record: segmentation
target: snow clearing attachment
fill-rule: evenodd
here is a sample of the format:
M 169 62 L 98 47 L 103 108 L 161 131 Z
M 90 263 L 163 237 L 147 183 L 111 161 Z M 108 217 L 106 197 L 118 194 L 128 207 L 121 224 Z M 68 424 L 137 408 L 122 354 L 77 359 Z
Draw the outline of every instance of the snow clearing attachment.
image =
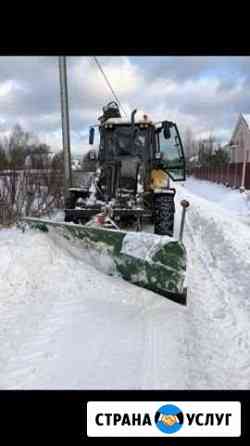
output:
M 183 287 L 186 267 L 186 252 L 182 241 L 185 213 L 188 203 L 183 200 L 182 204 L 183 210 L 179 240 L 174 240 L 175 189 L 170 186 L 170 181 L 185 181 L 185 161 L 182 143 L 176 124 L 170 121 L 153 122 L 148 115 L 142 113 L 136 118 L 137 109 L 133 111 L 130 120 L 122 118 L 117 104 L 113 102 L 103 108 L 103 114 L 99 119 L 99 124 L 89 129 L 89 144 L 93 145 L 96 126 L 99 130 L 99 147 L 91 150 L 83 158 L 83 178 L 79 188 L 70 187 L 65 202 L 65 214 L 64 223 L 28 218 L 23 219 L 28 223 L 43 230 L 60 232 L 63 236 L 72 240 L 80 240 L 84 246 L 94 248 L 99 252 L 106 250 L 113 260 L 115 274 L 119 273 L 123 278 L 137 285 L 152 290 L 177 302 L 186 304 L 186 291 Z M 150 226 L 154 233 L 147 232 Z
M 129 232 L 113 229 L 91 227 L 69 223 L 63 223 L 35 218 L 24 217 L 22 220 L 32 228 L 47 232 L 55 233 L 67 239 L 74 246 L 86 248 L 86 260 L 88 257 L 88 253 L 94 250 L 99 255 L 107 254 L 112 261 L 112 265 L 108 271 L 110 275 L 116 275 L 136 285 L 150 290 L 181 304 L 186 305 L 186 290 L 183 286 L 186 269 L 186 252 L 183 243 L 166 236 L 161 236 L 149 233 L 139 232 Z

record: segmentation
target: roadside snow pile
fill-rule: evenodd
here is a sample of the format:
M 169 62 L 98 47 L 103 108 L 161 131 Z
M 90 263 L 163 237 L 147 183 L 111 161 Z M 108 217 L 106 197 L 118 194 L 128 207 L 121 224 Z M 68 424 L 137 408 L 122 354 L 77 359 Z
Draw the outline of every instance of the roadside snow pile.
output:
M 155 294 L 113 277 L 106 276 L 83 261 L 84 255 L 80 252 L 73 252 L 65 239 L 62 246 L 43 233 L 35 231 L 0 230 L 0 388 L 39 389 L 106 389 L 179 388 L 186 381 L 183 377 L 186 359 L 185 353 L 183 315 L 186 309 Z M 164 333 L 168 333 L 168 342 L 165 341 Z
M 174 239 L 167 236 L 159 236 L 154 234 L 138 232 L 130 232 L 123 238 L 121 253 L 145 260 L 151 259 L 154 254 L 163 246 L 164 246 L 168 243 L 173 241 Z
M 223 250 L 222 254 L 224 258 L 225 245 L 228 245 L 233 252 L 233 255 L 240 255 L 245 262 L 250 263 L 250 233 L 249 229 L 241 220 L 237 218 L 237 215 L 229 214 L 227 209 L 222 208 L 221 204 L 216 203 L 212 201 L 192 195 L 185 187 L 178 189 L 177 198 L 181 197 L 190 201 L 190 208 L 188 208 L 187 217 L 191 223 L 193 232 L 197 235 L 199 233 L 201 238 L 200 240 L 203 245 L 205 240 L 206 241 L 212 254 L 215 254 L 214 249 Z M 229 252 L 227 252 L 228 257 L 230 260 Z M 237 214 L 237 209 L 235 209 L 235 213 Z
M 64 222 L 64 210 L 60 209 L 56 209 L 53 213 L 50 218 L 55 221 L 58 222 Z
M 177 186 L 177 203 L 184 199 L 190 200 L 184 234 L 184 242 L 187 249 L 188 269 L 187 273 L 188 303 L 187 323 L 189 328 L 188 341 L 189 371 L 189 381 L 195 388 L 250 389 L 250 293 L 249 289 L 250 253 L 250 231 L 248 226 L 241 222 L 239 218 L 225 210 L 220 205 L 199 197 L 187 191 L 186 187 Z M 181 208 L 177 205 L 177 221 L 180 220 Z
M 189 190 L 188 191 L 220 206 L 230 213 L 240 217 L 250 217 L 250 191 L 245 191 L 247 192 L 241 194 L 239 190 L 233 190 L 230 188 L 228 188 L 223 185 L 203 180 L 199 180 L 193 177 L 188 177 L 184 185 L 185 190 Z

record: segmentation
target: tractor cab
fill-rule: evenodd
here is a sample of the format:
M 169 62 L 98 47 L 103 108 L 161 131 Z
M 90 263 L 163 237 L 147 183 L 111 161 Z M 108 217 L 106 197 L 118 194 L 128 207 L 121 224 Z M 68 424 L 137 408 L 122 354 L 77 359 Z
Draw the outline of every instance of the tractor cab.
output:
M 104 207 L 112 209 L 113 220 L 121 226 L 125 224 L 141 228 L 143 221 L 149 220 L 155 224 L 155 232 L 161 234 L 173 235 L 174 203 L 175 189 L 170 187 L 170 181 L 183 181 L 185 177 L 185 163 L 181 139 L 176 124 L 169 121 L 154 123 L 146 113 L 135 110 L 131 113 L 131 117 L 126 119 L 121 116 L 118 106 L 114 101 L 103 107 L 103 114 L 98 118 L 99 122 L 97 126 L 91 126 L 89 134 L 89 142 L 93 147 L 96 127 L 98 128 L 100 140 L 97 151 L 90 150 L 86 155 L 83 161 L 83 168 L 85 175 L 89 174 L 90 183 L 87 189 L 76 191 L 71 189 L 71 198 L 69 208 L 65 210 L 67 221 L 84 221 L 96 214 Z
M 107 105 L 103 110 L 103 116 L 99 117 L 100 122 L 99 126 L 100 140 L 98 157 L 99 163 L 103 173 L 103 187 L 107 189 L 109 198 L 114 198 L 121 189 L 133 185 L 129 192 L 136 194 L 138 191 L 138 178 L 139 172 L 141 182 L 145 191 L 149 191 L 155 184 L 159 187 L 169 187 L 169 177 L 174 181 L 181 181 L 185 180 L 185 161 L 181 139 L 176 124 L 168 121 L 163 121 L 155 124 L 146 114 L 142 113 L 138 116 L 135 109 L 132 113 L 130 120 L 125 119 L 120 116 L 118 107 L 111 103 L 110 108 Z M 89 140 L 90 144 L 94 144 L 94 139 L 95 127 L 90 128 L 90 136 Z M 165 179 L 163 183 L 159 183 L 159 178 Z

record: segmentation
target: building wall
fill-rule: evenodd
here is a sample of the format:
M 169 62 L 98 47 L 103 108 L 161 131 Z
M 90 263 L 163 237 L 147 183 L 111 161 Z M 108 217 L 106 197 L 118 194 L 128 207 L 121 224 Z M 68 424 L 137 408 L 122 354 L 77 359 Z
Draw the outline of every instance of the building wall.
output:
M 240 146 L 235 149 L 234 149 L 232 154 L 231 161 L 233 162 L 240 163 L 244 161 L 245 151 L 245 150 L 249 152 L 248 155 L 248 160 L 250 163 L 250 132 L 248 128 L 244 122 L 241 122 L 232 140 L 232 143 Z

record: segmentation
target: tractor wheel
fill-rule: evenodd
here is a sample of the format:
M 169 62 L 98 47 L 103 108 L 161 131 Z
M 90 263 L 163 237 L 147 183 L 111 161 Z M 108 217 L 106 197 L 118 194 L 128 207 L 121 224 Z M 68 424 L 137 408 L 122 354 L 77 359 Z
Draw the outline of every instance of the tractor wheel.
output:
M 160 235 L 167 235 L 173 238 L 174 228 L 174 216 L 175 210 L 174 197 L 174 193 L 163 192 L 165 193 L 158 193 L 154 194 L 154 233 Z

